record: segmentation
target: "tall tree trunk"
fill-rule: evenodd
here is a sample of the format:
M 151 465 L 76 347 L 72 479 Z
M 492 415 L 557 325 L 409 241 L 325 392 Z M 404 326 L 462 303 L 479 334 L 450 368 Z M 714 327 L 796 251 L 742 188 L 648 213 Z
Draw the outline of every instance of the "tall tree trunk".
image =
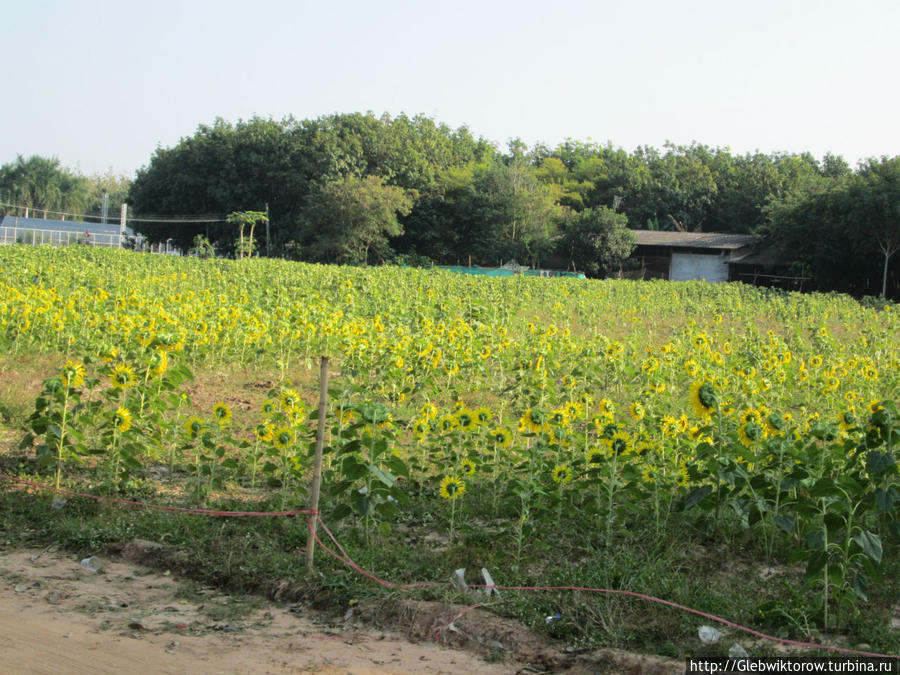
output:
M 889 253 L 887 247 L 882 249 L 884 255 L 883 278 L 881 297 L 886 299 L 886 295 L 888 276 L 888 268 L 889 260 L 892 254 L 892 252 Z

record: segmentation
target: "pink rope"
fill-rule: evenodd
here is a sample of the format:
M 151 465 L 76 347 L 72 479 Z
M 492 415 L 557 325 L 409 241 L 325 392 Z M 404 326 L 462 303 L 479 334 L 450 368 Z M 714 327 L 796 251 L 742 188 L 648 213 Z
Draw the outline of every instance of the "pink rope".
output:
M 43 490 L 100 501 L 167 511 L 211 516 L 234 517 L 252 516 L 259 517 L 305 515 L 316 515 L 314 510 L 296 510 L 272 512 L 244 511 L 224 511 L 160 505 L 83 493 L 61 488 L 40 484 L 16 477 L 0 474 L 0 479 L 5 479 L 37 489 Z
M 384 580 L 357 565 L 341 545 L 333 533 L 318 516 L 318 512 L 310 509 L 273 512 L 237 511 L 223 511 L 159 505 L 89 494 L 40 484 L 13 476 L 0 474 L 0 478 L 37 489 L 125 505 L 201 515 L 229 517 L 254 516 L 259 517 L 309 515 L 308 526 L 310 534 L 324 551 L 348 567 L 386 588 L 397 589 L 408 589 L 432 587 L 450 587 L 448 582 L 426 582 L 399 584 Z M 660 604 L 697 615 L 763 639 L 783 644 L 873 658 L 900 659 L 900 656 L 883 654 L 780 638 L 757 631 L 723 618 L 670 601 L 628 590 L 570 586 L 540 586 L 470 585 L 470 587 L 512 591 L 573 591 L 630 596 L 646 601 Z M 329 538 L 341 552 L 343 556 L 330 549 L 318 536 L 314 529 L 317 521 Z M 461 612 L 456 618 L 478 607 L 484 605 L 475 605 Z M 438 628 L 435 635 L 441 634 Z
M 777 642 L 783 644 L 830 651 L 847 654 L 875 658 L 883 658 L 900 659 L 900 656 L 883 654 L 780 638 L 757 631 L 723 618 L 670 601 L 644 594 L 626 590 L 570 586 L 540 586 L 470 585 L 470 587 L 512 591 L 572 591 L 631 596 L 645 601 L 657 603 L 694 614 L 766 640 Z M 324 550 L 344 564 L 366 577 L 387 588 L 404 589 L 439 586 L 450 587 L 449 583 L 430 583 L 398 584 L 386 581 L 363 569 L 347 556 L 346 559 L 337 555 L 321 542 L 310 524 L 310 532 Z M 337 543 L 336 538 L 319 518 L 319 523 L 332 540 Z

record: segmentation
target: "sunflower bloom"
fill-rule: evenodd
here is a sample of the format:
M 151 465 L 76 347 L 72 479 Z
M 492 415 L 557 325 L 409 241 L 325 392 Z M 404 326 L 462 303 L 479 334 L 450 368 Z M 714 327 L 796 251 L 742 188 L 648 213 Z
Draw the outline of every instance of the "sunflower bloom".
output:
M 465 492 L 466 488 L 464 482 L 456 476 L 448 475 L 443 478 L 440 485 L 439 493 L 440 497 L 449 500 L 453 500 L 457 499 Z
M 690 393 L 690 402 L 697 416 L 705 419 L 710 417 L 715 410 L 718 404 L 718 396 L 714 385 L 708 382 L 698 381 L 691 386 Z
M 113 415 L 112 420 L 114 427 L 121 433 L 128 431 L 132 425 L 132 414 L 126 407 L 119 406 Z
M 272 436 L 272 442 L 275 447 L 280 450 L 284 450 L 291 446 L 294 441 L 294 433 L 292 429 L 288 427 L 281 426 L 274 430 Z
M 206 427 L 204 422 L 199 416 L 191 416 L 185 423 L 184 428 L 187 434 L 191 439 L 195 439 L 204 432 Z
M 61 372 L 60 377 L 64 386 L 68 388 L 78 388 L 83 386 L 86 373 L 84 365 L 80 363 L 69 360 L 67 360 Z
M 565 465 L 557 465 L 552 472 L 552 480 L 560 485 L 565 484 L 571 481 L 573 477 L 572 469 Z
M 227 404 L 221 402 L 213 405 L 213 415 L 217 421 L 217 422 L 220 427 L 224 427 L 228 425 L 232 418 L 232 412 L 230 408 Z

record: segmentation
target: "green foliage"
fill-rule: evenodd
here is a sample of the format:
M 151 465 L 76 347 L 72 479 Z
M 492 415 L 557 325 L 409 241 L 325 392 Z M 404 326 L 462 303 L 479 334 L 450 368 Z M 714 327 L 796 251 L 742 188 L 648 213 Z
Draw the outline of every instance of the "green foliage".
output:
M 402 227 L 397 217 L 409 214 L 413 203 L 413 197 L 403 189 L 385 184 L 382 178 L 370 175 L 363 178 L 351 175 L 343 179 L 326 183 L 318 189 L 312 205 L 307 209 L 305 217 L 309 251 L 314 258 L 326 262 L 368 264 L 371 255 L 376 262 L 383 262 L 391 256 L 387 238 L 402 234 Z
M 188 254 L 204 259 L 207 259 L 215 257 L 215 251 L 214 247 L 205 235 L 198 234 L 193 238 L 192 247 L 189 249 Z
M 58 158 L 46 158 L 35 155 L 26 160 L 20 154 L 15 162 L 3 165 L 0 169 L 0 200 L 27 208 L 31 217 L 60 217 L 59 212 L 83 213 L 91 202 L 91 186 L 88 180 L 61 167 Z M 25 209 L 16 209 L 14 215 L 25 216 Z
M 900 157 L 892 159 L 872 160 L 863 165 L 858 173 L 850 175 L 839 171 L 837 177 L 828 182 L 817 181 L 772 203 L 767 210 L 771 225 L 766 229 L 771 241 L 790 253 L 791 258 L 811 271 L 821 288 L 863 295 L 879 294 L 883 297 L 896 297 L 900 290 L 900 275 L 890 264 L 900 245 Z
M 563 236 L 558 245 L 558 253 L 591 277 L 614 275 L 635 247 L 635 234 L 627 228 L 627 217 L 603 206 L 586 209 L 569 217 L 565 223 Z
M 226 216 L 226 222 L 231 225 L 237 225 L 239 229 L 239 235 L 235 242 L 235 253 L 238 258 L 251 257 L 256 249 L 255 245 L 254 230 L 257 225 L 265 225 L 268 221 L 268 215 L 264 212 L 252 211 L 233 212 Z M 249 233 L 245 238 L 245 230 L 249 225 Z

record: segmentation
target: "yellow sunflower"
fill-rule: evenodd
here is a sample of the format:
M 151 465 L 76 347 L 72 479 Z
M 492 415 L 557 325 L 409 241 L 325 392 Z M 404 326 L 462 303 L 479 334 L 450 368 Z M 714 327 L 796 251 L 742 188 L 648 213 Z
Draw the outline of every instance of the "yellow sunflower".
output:
M 83 386 L 86 373 L 84 365 L 80 363 L 69 360 L 67 360 L 61 372 L 60 376 L 63 386 L 70 388 L 77 388 Z
M 453 500 L 457 499 L 464 493 L 466 488 L 464 482 L 459 478 L 453 475 L 449 475 L 444 477 L 440 484 L 439 494 L 443 499 Z
M 121 433 L 128 431 L 132 425 L 132 413 L 126 408 L 120 405 L 113 415 L 112 422 L 116 429 Z
M 192 416 L 185 421 L 184 428 L 187 434 L 191 439 L 195 439 L 204 432 L 206 427 L 204 422 L 199 416 Z
M 552 472 L 552 480 L 559 484 L 565 484 L 571 481 L 573 477 L 573 472 L 567 465 L 557 465 Z
M 690 393 L 690 401 L 693 408 L 698 417 L 705 418 L 709 418 L 716 408 L 718 404 L 718 398 L 716 388 L 712 383 L 701 381 L 697 381 L 691 386 Z
M 220 427 L 224 427 L 228 425 L 232 418 L 232 412 L 229 406 L 222 402 L 218 402 L 213 407 L 213 415 Z
M 506 427 L 496 427 L 490 433 L 490 437 L 495 444 L 501 447 L 505 447 L 510 444 L 512 436 L 511 432 Z
M 275 429 L 272 433 L 272 442 L 275 447 L 280 450 L 284 450 L 288 448 L 293 444 L 295 436 L 293 430 L 289 427 L 282 426 Z

